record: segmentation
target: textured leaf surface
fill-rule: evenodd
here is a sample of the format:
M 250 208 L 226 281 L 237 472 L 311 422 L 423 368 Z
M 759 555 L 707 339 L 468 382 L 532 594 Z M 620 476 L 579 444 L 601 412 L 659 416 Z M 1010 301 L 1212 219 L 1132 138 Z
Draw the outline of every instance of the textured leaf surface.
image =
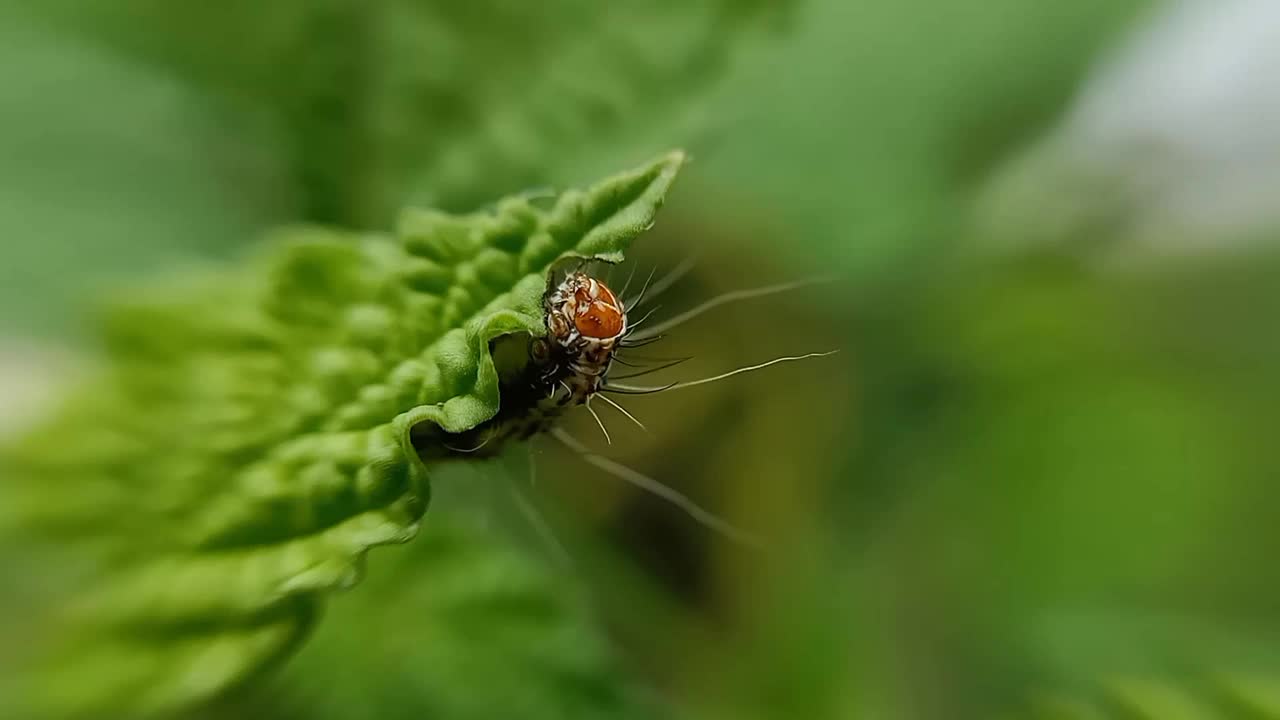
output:
M 566 192 L 546 211 L 519 197 L 501 202 L 491 213 L 457 216 L 431 211 L 407 211 L 395 237 L 354 236 L 316 229 L 285 232 L 237 272 L 216 272 L 134 297 L 108 313 L 104 340 L 108 360 L 100 378 L 72 393 L 62 415 L 4 454 L 4 528 L 31 545 L 29 600 L 40 621 L 24 620 L 16 645 L 41 657 L 22 657 L 13 693 L 24 715 L 114 717 L 156 714 L 212 696 L 287 655 L 313 624 L 325 593 L 355 584 L 367 549 L 413 538 L 428 500 L 428 474 L 408 436 L 412 427 L 430 422 L 451 433 L 469 429 L 498 412 L 498 374 L 488 344 L 502 334 L 543 332 L 541 300 L 552 264 L 569 256 L 618 260 L 631 239 L 649 226 L 683 158 L 677 153 L 581 192 Z
M 509 484 L 525 477 L 526 469 L 494 463 L 482 474 L 455 465 L 433 474 L 433 505 L 418 539 L 394 553 L 379 553 L 358 591 L 335 598 L 314 637 L 278 675 L 215 707 L 208 720 L 267 716 L 284 720 L 320 720 L 446 718 L 450 720 L 488 720 L 492 718 L 554 718 L 558 720 L 617 720 L 668 717 L 618 663 L 611 645 L 600 636 L 597 617 L 574 586 L 574 573 L 551 570 L 547 553 L 531 531 L 521 531 L 509 494 Z M 527 459 L 525 447 L 512 448 L 513 459 Z

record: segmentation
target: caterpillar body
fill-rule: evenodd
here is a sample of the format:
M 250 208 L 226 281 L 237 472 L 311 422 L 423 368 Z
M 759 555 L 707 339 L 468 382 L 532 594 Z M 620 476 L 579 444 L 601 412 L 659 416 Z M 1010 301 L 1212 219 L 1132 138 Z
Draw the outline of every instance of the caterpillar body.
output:
M 524 440 L 547 431 L 568 410 L 587 403 L 604 388 L 614 357 L 629 329 L 627 309 L 616 293 L 601 280 L 576 270 L 558 281 L 551 280 L 543 302 L 546 337 L 506 337 L 494 341 L 493 353 L 500 358 L 505 354 L 526 353 L 528 358 L 514 364 L 517 369 L 503 377 L 500 392 L 501 402 L 499 412 L 490 420 L 468 431 L 443 439 L 432 437 L 452 453 L 496 453 L 507 440 Z M 421 454 L 431 450 L 415 442 Z

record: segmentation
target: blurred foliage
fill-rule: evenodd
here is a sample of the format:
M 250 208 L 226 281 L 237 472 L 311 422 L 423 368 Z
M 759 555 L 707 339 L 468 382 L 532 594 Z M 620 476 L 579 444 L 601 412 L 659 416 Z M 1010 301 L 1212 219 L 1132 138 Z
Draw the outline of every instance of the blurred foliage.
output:
M 1080 77 L 1146 3 L 1141 0 L 1081 0 L 1069 3 L 1042 3 L 1023 0 L 931 0 L 881 1 L 809 0 L 790 27 L 786 41 L 754 50 L 717 94 L 715 117 L 722 118 L 699 177 L 705 177 L 712 206 L 701 210 L 707 217 L 732 218 L 748 213 L 741 225 L 767 228 L 746 238 L 800 266 L 814 252 L 863 282 L 957 245 L 972 195 L 1009 158 L 1054 123 L 1075 94 Z M 779 237 L 796 241 L 769 247 Z M 701 156 L 699 144 L 691 145 L 695 159 Z
M 1272 236 L 1234 253 L 1206 251 L 1181 260 L 1141 254 L 1118 266 L 1103 249 L 1126 244 L 1131 198 L 1116 177 L 1082 177 L 1065 207 L 1056 184 L 1011 163 L 1058 123 L 1087 73 L 1149 3 L 1109 0 L 1051 4 L 1009 0 L 805 0 L 777 10 L 762 3 L 547 4 L 531 9 L 449 3 L 290 3 L 205 9 L 182 3 L 62 3 L 6 11 L 7 92 L 23 107 L 0 142 L 15 157 L 68 157 L 5 167 L 0 233 L 44 242 L 0 242 L 4 322 L 48 332 L 78 289 L 105 266 L 142 273 L 172 263 L 172 250 L 216 254 L 254 237 L 247 229 L 299 217 L 378 227 L 402 200 L 465 208 L 512 191 L 577 181 L 671 144 L 690 146 L 695 160 L 656 233 L 640 249 L 640 273 L 702 253 L 698 269 L 660 301 L 669 314 L 728 290 L 820 272 L 839 281 L 792 297 L 757 302 L 681 329 L 653 352 L 696 359 L 663 377 L 691 377 L 799 351 L 842 349 L 833 360 L 627 404 L 653 434 L 616 428 L 612 454 L 772 539 L 759 555 L 725 544 L 657 502 L 586 470 L 579 460 L 535 441 L 536 497 L 574 564 L 560 569 L 520 517 L 496 512 L 494 498 L 436 497 L 420 542 L 372 567 L 368 584 L 338 600 L 312 643 L 262 687 L 228 699 L 218 717 L 515 717 L 1245 719 L 1280 717 L 1274 481 L 1280 271 Z M 487 483 L 521 483 L 528 469 L 493 465 Z M 972 222 L 993 185 L 1011 206 Z M 73 175 L 112 197 L 71 193 Z M 579 417 L 568 428 L 582 438 L 599 431 Z
M 255 237 L 252 229 L 299 219 L 361 228 L 384 229 L 406 204 L 466 212 L 497 197 L 552 183 L 582 182 L 675 145 L 680 138 L 655 138 L 624 154 L 599 158 L 598 148 L 631 144 L 635 132 L 681 111 L 726 65 L 734 40 L 777 19 L 786 5 L 746 0 L 659 1 L 622 5 L 566 0 L 520 8 L 511 2 L 443 3 L 424 0 L 292 0 L 267 4 L 89 0 L 55 0 L 45 3 L 0 2 L 5 80 L 3 105 L 17 110 L 5 123 L 6 172 L 0 180 L 0 230 L 10 237 L 43 237 L 38 251 L 20 242 L 0 247 L 7 313 L 0 320 L 28 331 L 67 321 L 65 309 L 21 307 L 23 298 L 45 284 L 55 290 L 43 305 L 64 297 L 85 277 L 115 276 L 172 261 L 175 250 L 220 254 Z M 87 260 L 87 273 L 67 274 L 62 268 Z
M 269 128 L 251 113 L 239 113 L 166 74 L 139 65 L 94 45 L 75 41 L 29 20 L 30 4 L 0 3 L 0 105 L 4 110 L 0 152 L 0 234 L 0 328 L 52 337 L 72 327 L 76 314 L 71 310 L 95 295 L 107 278 L 147 274 L 192 254 L 218 257 L 254 238 L 258 228 L 291 218 L 293 206 L 279 157 L 266 150 Z
M 279 123 L 289 146 L 284 151 L 302 192 L 305 218 L 344 225 L 383 227 L 397 207 L 412 204 L 464 211 L 493 198 L 558 179 L 557 166 L 576 150 L 615 139 L 619 129 L 650 122 L 719 71 L 742 26 L 764 14 L 775 15 L 788 4 L 747 0 L 659 1 L 622 5 L 563 0 L 524 7 L 507 2 L 435 3 L 418 0 L 291 0 L 264 7 L 259 3 L 158 2 L 153 0 L 55 2 L 36 11 L 56 24 L 89 34 L 220 94 L 244 98 L 268 110 Z

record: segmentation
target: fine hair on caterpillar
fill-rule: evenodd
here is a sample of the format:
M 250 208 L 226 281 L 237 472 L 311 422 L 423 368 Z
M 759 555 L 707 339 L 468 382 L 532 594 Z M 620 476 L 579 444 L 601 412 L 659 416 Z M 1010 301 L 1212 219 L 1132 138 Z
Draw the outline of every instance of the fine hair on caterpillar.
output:
M 462 433 L 413 437 L 420 453 L 438 458 L 497 454 L 508 440 L 527 440 L 539 434 L 550 434 L 589 464 L 672 503 L 701 524 L 736 542 L 757 546 L 758 541 L 666 485 L 592 451 L 556 424 L 567 411 L 583 405 L 610 446 L 613 440 L 598 409 L 608 408 L 648 433 L 646 425 L 619 402 L 621 396 L 652 395 L 711 383 L 782 363 L 827 356 L 837 351 L 815 352 L 777 358 L 737 368 L 708 377 L 643 387 L 622 382 L 678 366 L 692 358 L 648 358 L 631 352 L 660 341 L 669 332 L 719 306 L 785 292 L 819 282 L 812 280 L 723 293 L 665 320 L 645 325 L 661 307 L 652 303 L 695 266 L 692 260 L 683 262 L 655 282 L 652 271 L 633 295 L 627 295 L 635 276 L 634 267 L 625 284 L 616 292 L 601 279 L 587 272 L 585 261 L 551 272 L 543 301 L 545 337 L 503 336 L 490 345 L 500 372 L 500 411 L 488 421 Z

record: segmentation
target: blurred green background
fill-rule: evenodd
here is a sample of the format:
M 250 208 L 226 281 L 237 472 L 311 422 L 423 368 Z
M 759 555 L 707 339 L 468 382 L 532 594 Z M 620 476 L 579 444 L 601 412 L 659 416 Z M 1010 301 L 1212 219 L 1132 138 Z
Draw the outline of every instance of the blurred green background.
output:
M 759 553 L 733 544 L 543 439 L 496 462 L 440 473 L 421 539 L 371 555 L 368 580 L 335 601 L 311 642 L 280 672 L 209 710 L 208 717 L 347 718 L 1280 718 L 1280 582 L 1274 560 L 1280 451 L 1273 440 L 1280 383 L 1280 260 L 1275 251 L 1280 188 L 1280 14 L 1269 0 L 1148 3 L 1135 0 L 792 0 L 460 2 L 57 0 L 0 4 L 0 433 L 21 427 L 95 351 L 89 301 L 107 289 L 192 263 L 233 259 L 272 226 L 300 221 L 384 229 L 405 203 L 470 210 L 511 192 L 581 183 L 677 146 L 694 156 L 655 229 L 635 247 L 641 272 L 698 257 L 697 269 L 661 301 L 669 315 L 723 291 L 822 274 L 836 282 L 717 311 L 654 347 L 654 354 L 696 357 L 664 378 L 697 377 L 781 355 L 840 348 L 838 355 L 626 405 L 653 430 L 649 436 L 613 417 L 614 446 L 603 447 L 588 416 L 567 429 L 602 452 L 684 491 L 769 542 Z M 548 523 L 553 541 L 521 510 L 514 486 Z

